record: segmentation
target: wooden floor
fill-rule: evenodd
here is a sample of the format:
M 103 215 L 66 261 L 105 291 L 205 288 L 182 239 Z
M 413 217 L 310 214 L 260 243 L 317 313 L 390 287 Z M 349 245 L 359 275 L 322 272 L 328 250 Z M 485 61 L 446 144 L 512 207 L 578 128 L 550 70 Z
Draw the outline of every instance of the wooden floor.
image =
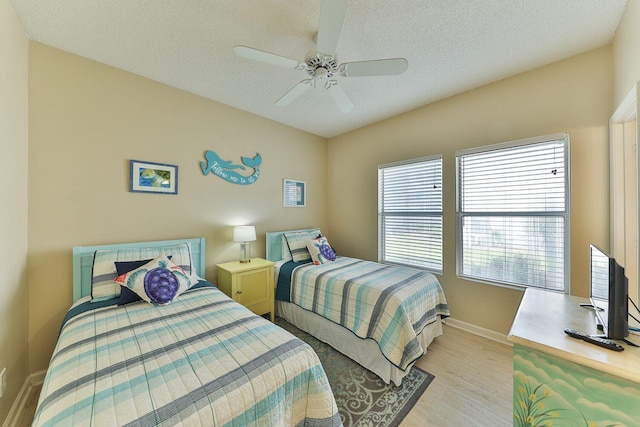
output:
M 512 426 L 512 347 L 471 334 L 450 326 L 444 325 L 444 335 L 435 339 L 429 348 L 428 353 L 417 362 L 417 366 L 433 374 L 435 378 L 421 398 L 403 421 L 401 427 L 426 426 L 435 427 Z M 16 427 L 27 427 L 31 425 L 40 388 L 36 389 L 30 398 Z
M 417 362 L 417 366 L 433 374 L 435 378 L 422 396 L 403 421 L 400 427 L 426 426 L 435 427 L 512 426 L 513 366 L 513 348 L 509 346 L 445 325 L 443 335 L 435 339 L 424 356 Z

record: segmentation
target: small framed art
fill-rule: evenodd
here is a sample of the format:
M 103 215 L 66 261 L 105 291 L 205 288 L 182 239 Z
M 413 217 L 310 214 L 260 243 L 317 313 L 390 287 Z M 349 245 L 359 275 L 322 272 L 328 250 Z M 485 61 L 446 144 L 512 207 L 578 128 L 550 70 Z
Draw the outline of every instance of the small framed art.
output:
M 130 192 L 140 192 L 166 194 L 178 194 L 178 166 L 165 164 L 148 162 L 136 160 L 130 160 Z
M 302 181 L 292 180 L 288 179 L 284 179 L 283 184 L 283 207 L 306 207 L 306 182 Z

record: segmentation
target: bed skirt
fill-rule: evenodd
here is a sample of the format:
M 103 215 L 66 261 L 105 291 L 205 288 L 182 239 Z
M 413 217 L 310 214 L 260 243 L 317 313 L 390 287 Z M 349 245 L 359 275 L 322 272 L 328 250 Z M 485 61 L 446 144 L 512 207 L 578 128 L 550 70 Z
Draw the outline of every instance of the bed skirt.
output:
M 384 357 L 375 341 L 371 339 L 363 339 L 358 337 L 351 331 L 317 314 L 302 308 L 292 303 L 276 300 L 276 314 L 300 329 L 323 341 L 377 375 L 387 384 L 391 382 L 399 386 L 412 367 L 413 363 L 404 371 L 395 366 Z M 426 326 L 418 337 L 421 347 L 425 349 L 424 354 L 426 354 L 428 345 L 438 336 L 443 334 L 442 323 L 440 319 Z

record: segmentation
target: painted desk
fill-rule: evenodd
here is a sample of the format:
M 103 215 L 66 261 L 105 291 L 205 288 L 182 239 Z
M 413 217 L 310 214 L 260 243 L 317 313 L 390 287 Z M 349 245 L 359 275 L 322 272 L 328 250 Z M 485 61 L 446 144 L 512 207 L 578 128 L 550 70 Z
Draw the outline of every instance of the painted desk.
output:
M 591 334 L 597 333 L 593 310 L 579 306 L 580 303 L 588 303 L 587 299 L 536 289 L 527 289 L 522 300 L 507 339 L 514 344 L 514 394 L 513 398 L 514 426 L 575 426 L 596 427 L 613 425 L 618 426 L 640 426 L 640 349 L 621 343 L 626 349 L 621 352 L 611 351 L 568 336 L 564 332 L 565 327 Z M 640 344 L 640 336 L 631 335 L 630 339 Z

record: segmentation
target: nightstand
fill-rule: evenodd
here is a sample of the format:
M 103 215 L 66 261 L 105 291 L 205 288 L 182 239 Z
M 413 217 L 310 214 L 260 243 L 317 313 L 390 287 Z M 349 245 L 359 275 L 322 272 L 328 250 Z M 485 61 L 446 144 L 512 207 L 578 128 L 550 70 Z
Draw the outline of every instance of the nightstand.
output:
M 250 262 L 246 263 L 241 263 L 237 261 L 218 264 L 218 288 L 234 300 L 243 305 L 258 315 L 270 314 L 270 320 L 274 322 L 274 263 L 260 258 L 252 258 Z

